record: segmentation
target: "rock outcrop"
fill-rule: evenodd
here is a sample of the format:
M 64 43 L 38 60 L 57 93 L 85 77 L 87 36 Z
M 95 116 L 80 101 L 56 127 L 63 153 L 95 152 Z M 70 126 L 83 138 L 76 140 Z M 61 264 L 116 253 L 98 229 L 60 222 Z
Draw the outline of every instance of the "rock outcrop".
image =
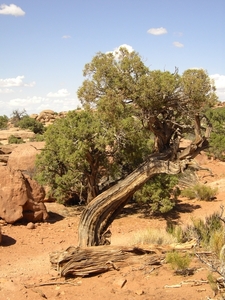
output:
M 21 139 L 26 142 L 35 137 L 35 133 L 29 130 L 19 129 L 21 128 L 15 127 L 11 127 L 13 128 L 3 129 L 5 130 L 0 130 L 0 143 L 4 145 L 7 145 L 8 143 L 8 139 L 10 136 L 14 136 L 17 138 Z
M 45 220 L 48 216 L 45 206 L 43 202 L 45 198 L 45 190 L 36 181 L 31 178 L 35 170 L 35 160 L 36 156 L 44 147 L 44 142 L 28 142 L 28 143 L 16 145 L 1 145 L 0 148 L 0 217 L 8 223 L 13 223 L 18 220 L 23 219 L 29 222 L 36 222 Z
M 0 166 L 0 217 L 8 223 L 13 223 L 20 219 L 24 219 L 30 222 L 36 222 L 45 220 L 49 217 L 45 206 L 42 202 L 45 196 L 44 189 L 40 186 L 33 180 L 29 177 L 25 175 L 19 170 L 13 170 L 6 166 Z
M 63 112 L 57 113 L 51 110 L 44 110 L 38 114 L 34 114 L 30 115 L 30 117 L 35 119 L 43 124 L 45 125 L 43 126 L 47 126 L 54 123 L 56 119 L 64 118 L 66 116 L 67 112 Z

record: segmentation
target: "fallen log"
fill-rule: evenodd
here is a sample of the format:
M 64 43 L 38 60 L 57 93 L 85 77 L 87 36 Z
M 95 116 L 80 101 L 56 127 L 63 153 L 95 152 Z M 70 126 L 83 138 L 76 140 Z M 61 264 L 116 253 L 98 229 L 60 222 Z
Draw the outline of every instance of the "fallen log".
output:
M 176 250 L 180 251 L 193 249 L 193 243 L 188 242 L 187 244 L 174 244 L 162 246 L 154 245 L 130 246 L 131 247 L 121 246 L 122 247 L 114 246 L 107 246 L 89 247 L 83 248 L 71 246 L 64 251 L 58 251 L 50 253 L 50 261 L 53 268 L 57 270 L 62 277 L 73 277 L 80 276 L 84 277 L 86 276 L 95 275 L 112 270 L 118 270 L 123 267 L 130 265 L 140 264 L 145 266 L 154 265 L 161 265 L 165 257 L 165 253 L 169 251 Z

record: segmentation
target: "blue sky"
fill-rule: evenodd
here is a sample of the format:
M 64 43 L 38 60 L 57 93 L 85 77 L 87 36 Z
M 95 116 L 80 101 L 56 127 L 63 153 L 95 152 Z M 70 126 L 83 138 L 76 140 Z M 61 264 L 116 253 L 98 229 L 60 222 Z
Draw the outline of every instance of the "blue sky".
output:
M 26 109 L 28 114 L 39 113 L 43 110 L 50 109 L 57 112 L 75 109 L 80 105 L 76 93 L 84 78 L 82 72 L 85 64 L 89 62 L 97 52 L 106 52 L 115 50 L 119 46 L 124 45 L 138 52 L 144 60 L 145 64 L 153 70 L 158 69 L 172 71 L 178 66 L 180 74 L 185 70 L 191 68 L 202 68 L 207 70 L 209 75 L 214 78 L 220 100 L 225 102 L 225 15 L 225 0 L 62 0 L 13 0 L 0 2 L 0 114 L 10 116 L 13 110 L 19 110 Z

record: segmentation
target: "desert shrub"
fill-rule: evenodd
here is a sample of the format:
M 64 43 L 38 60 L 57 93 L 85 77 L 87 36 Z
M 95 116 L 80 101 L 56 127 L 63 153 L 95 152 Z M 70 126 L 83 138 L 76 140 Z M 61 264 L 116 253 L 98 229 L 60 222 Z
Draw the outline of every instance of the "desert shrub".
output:
M 215 196 L 218 191 L 218 189 L 217 188 L 213 188 L 209 186 L 207 186 L 203 184 L 196 184 L 195 186 L 189 187 L 185 189 L 181 192 L 181 195 L 190 199 L 194 199 L 196 198 L 200 200 L 211 201 Z
M 221 228 L 215 231 L 214 231 L 210 238 L 209 243 L 209 248 L 219 257 L 222 248 L 225 242 L 224 235 L 224 230 L 225 229 Z
M 160 174 L 156 176 L 155 176 L 150 180 L 139 190 L 134 194 L 134 199 L 138 202 L 143 203 L 143 202 L 149 204 L 153 213 L 157 213 L 158 212 L 162 213 L 166 213 L 171 210 L 172 210 L 175 205 L 175 202 L 177 194 L 175 196 L 173 193 L 174 188 L 178 182 L 178 177 L 175 175 Z
M 40 134 L 44 133 L 45 129 L 43 124 L 42 123 L 38 121 L 33 118 L 31 118 L 28 116 L 24 116 L 17 122 L 17 126 L 23 129 L 28 129 L 32 131 L 36 134 Z
M 23 139 L 20 138 L 13 135 L 11 135 L 10 137 L 9 135 L 8 142 L 10 144 L 20 144 L 24 143 Z
M 191 258 L 190 254 L 187 253 L 183 254 L 176 251 L 172 251 L 174 252 L 168 252 L 166 255 L 166 262 L 171 264 L 172 268 L 177 271 L 177 270 L 182 271 L 186 270 L 189 266 L 191 262 Z
M 146 229 L 135 233 L 135 234 L 133 237 L 133 244 L 153 244 L 164 245 L 173 243 L 177 241 L 175 237 L 174 237 L 169 233 L 165 230 L 150 229 Z
M 221 216 L 217 212 L 205 218 L 205 220 L 198 218 L 192 218 L 192 224 L 188 224 L 186 227 L 182 228 L 181 226 L 177 226 L 172 224 L 167 224 L 167 232 L 171 234 L 177 241 L 183 243 L 195 239 L 200 242 L 198 243 L 205 248 L 209 248 L 212 251 L 219 255 L 221 249 L 225 242 L 224 235 L 224 228 L 222 223 L 219 217 Z
M 183 229 L 182 234 L 182 241 L 189 241 L 193 239 L 197 239 L 198 240 L 200 245 L 205 248 L 209 248 L 213 251 L 218 253 L 220 250 L 224 242 L 224 238 L 223 235 L 224 231 L 223 225 L 219 217 L 219 213 L 213 213 L 213 214 L 205 218 L 205 220 L 198 218 L 192 218 L 192 224 L 188 225 L 187 227 Z
M 0 129 L 3 129 L 7 128 L 8 118 L 8 117 L 4 115 L 5 116 L 0 116 Z

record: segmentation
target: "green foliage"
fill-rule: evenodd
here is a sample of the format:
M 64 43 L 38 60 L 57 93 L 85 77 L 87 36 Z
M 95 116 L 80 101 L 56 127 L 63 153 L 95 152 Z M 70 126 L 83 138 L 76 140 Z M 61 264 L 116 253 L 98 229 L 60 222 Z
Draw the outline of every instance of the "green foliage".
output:
M 17 126 L 23 129 L 28 129 L 32 131 L 36 134 L 41 134 L 43 133 L 45 129 L 43 124 L 42 123 L 38 121 L 33 118 L 31 118 L 28 116 L 24 116 L 17 122 Z
M 210 78 L 205 70 L 201 69 L 189 69 L 185 71 L 184 72 L 182 76 L 182 86 L 184 94 L 189 98 L 189 104 L 188 102 L 189 110 L 197 110 L 197 111 L 205 109 L 209 107 L 211 107 L 217 103 L 217 97 L 215 94 L 215 89 L 216 91 L 214 84 Z
M 196 184 L 195 186 L 189 187 L 185 189 L 181 192 L 181 195 L 190 199 L 197 199 L 201 200 L 210 201 L 214 198 L 218 191 L 218 188 L 213 188 L 209 186 L 207 186 L 203 184 Z
M 174 175 L 160 174 L 155 176 L 150 180 L 139 190 L 134 194 L 134 198 L 137 202 L 141 202 L 148 203 L 150 206 L 153 213 L 162 212 L 160 213 L 165 213 L 171 210 L 172 210 L 175 205 L 176 196 L 172 194 L 175 186 L 178 182 L 178 178 Z M 171 196 L 175 196 L 175 199 L 171 197 Z
M 207 151 L 209 155 L 221 160 L 221 161 L 225 161 L 225 150 L 224 152 L 225 146 L 225 107 L 221 107 L 223 108 L 210 109 L 206 111 L 206 115 L 207 117 L 210 121 L 212 125 L 212 131 L 209 142 L 209 147 L 208 151 Z
M 176 270 L 177 271 L 185 271 L 189 266 L 191 262 L 191 258 L 190 254 L 187 253 L 183 254 L 176 251 L 172 251 L 174 252 L 168 252 L 166 255 L 166 262 L 171 264 L 172 268 Z
M 9 120 L 7 116 L 5 114 L 4 116 L 0 116 L 0 129 L 6 129 L 7 127 L 8 120 Z
M 13 135 L 10 135 L 8 139 L 8 143 L 11 144 L 20 144 L 24 143 L 23 139 L 17 137 Z
M 57 120 L 54 124 L 48 127 L 44 135 L 46 143 L 45 150 L 37 157 L 37 179 L 40 183 L 50 186 L 52 195 L 60 201 L 66 200 L 74 195 L 78 195 L 85 202 L 89 202 L 100 193 L 101 184 L 107 183 L 108 177 L 112 181 L 120 178 L 136 165 L 143 161 L 144 151 L 146 141 L 141 130 L 138 121 L 133 118 L 126 118 L 121 121 L 120 126 L 114 126 L 110 123 L 100 119 L 99 113 L 89 110 L 84 111 L 75 111 L 69 112 L 65 118 Z M 141 151 L 135 152 L 137 146 Z
M 157 152 L 177 148 L 176 142 L 181 134 L 182 125 L 189 124 L 184 129 L 193 132 L 194 127 L 192 122 L 196 116 L 196 110 L 201 113 L 201 107 L 210 103 L 214 96 L 214 86 L 205 70 L 189 70 L 181 76 L 176 69 L 174 73 L 157 70 L 151 71 L 146 66 L 137 52 L 130 52 L 125 48 L 120 48 L 117 53 L 97 53 L 90 63 L 85 64 L 84 71 L 85 80 L 77 92 L 85 111 L 79 110 L 70 113 L 64 120 L 59 120 L 47 129 L 45 135 L 46 147 L 37 160 L 37 177 L 40 182 L 51 186 L 51 193 L 60 200 L 76 195 L 88 202 L 113 183 L 123 178 L 143 162 L 153 150 L 153 146 Z M 167 177 L 162 175 L 162 180 L 152 179 L 152 184 L 147 185 L 135 196 L 140 201 L 149 202 L 153 211 L 168 212 L 175 204 L 170 198 L 171 190 L 173 183 Z M 154 142 L 150 141 L 155 138 Z
M 34 136 L 36 137 L 30 138 L 30 142 L 31 141 L 41 142 L 45 140 L 44 135 L 45 134 L 40 134 L 38 133 Z

